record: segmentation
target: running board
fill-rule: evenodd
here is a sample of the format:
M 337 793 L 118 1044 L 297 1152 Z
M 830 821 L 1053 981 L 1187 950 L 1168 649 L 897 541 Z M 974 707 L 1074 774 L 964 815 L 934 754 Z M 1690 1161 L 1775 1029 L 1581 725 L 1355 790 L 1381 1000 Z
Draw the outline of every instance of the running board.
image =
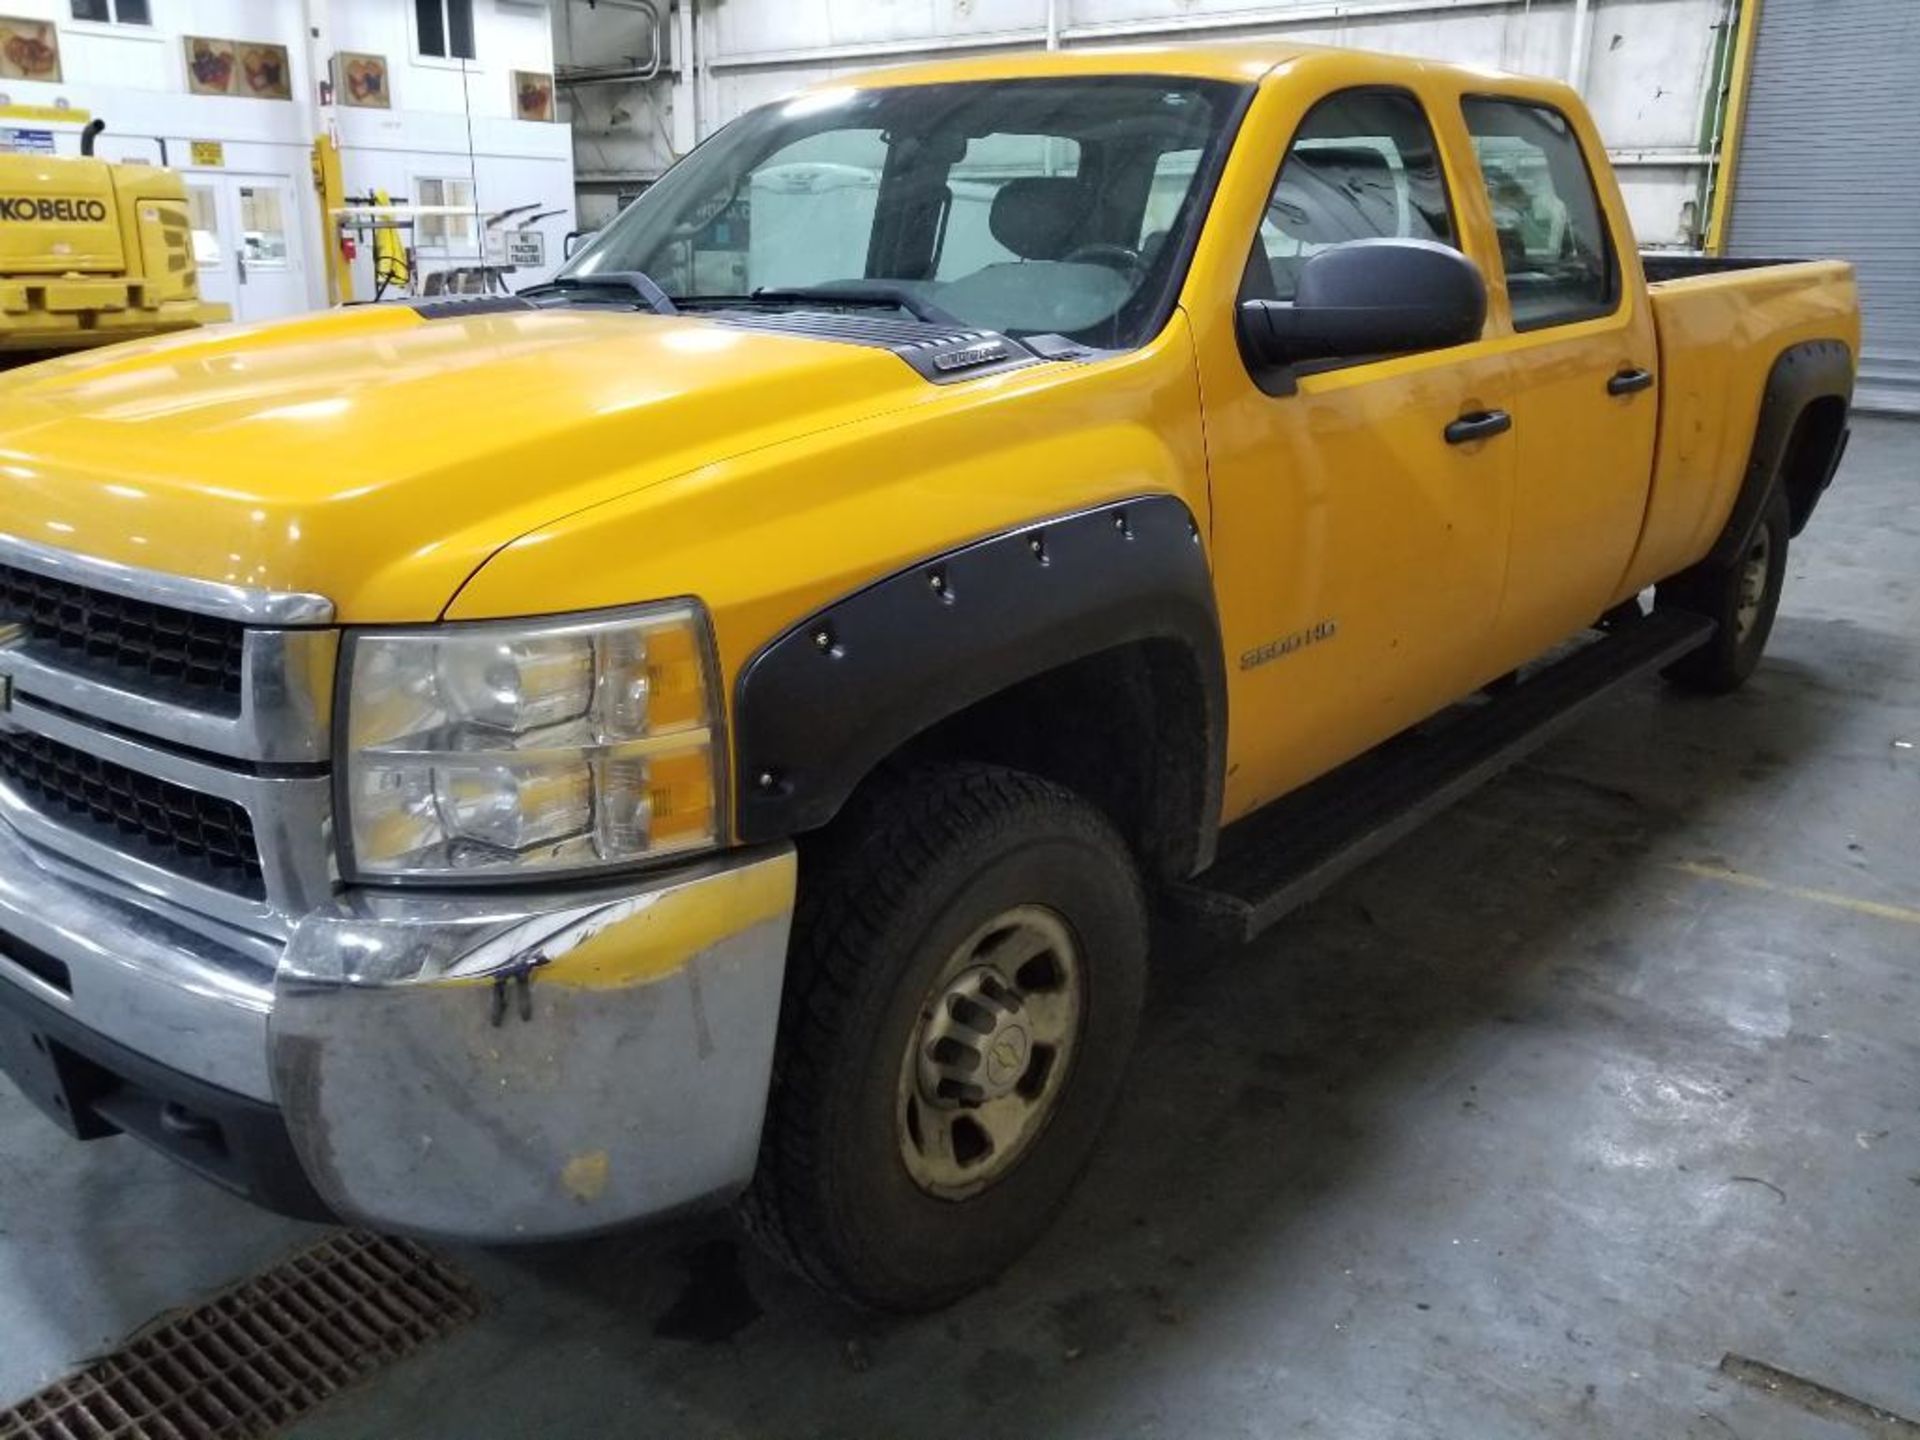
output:
M 1455 707 L 1223 830 L 1215 863 L 1200 875 L 1172 887 L 1167 897 L 1178 915 L 1228 939 L 1250 939 L 1536 748 L 1617 688 L 1664 667 L 1710 640 L 1715 626 L 1706 618 L 1667 610 L 1619 625 L 1513 684 Z

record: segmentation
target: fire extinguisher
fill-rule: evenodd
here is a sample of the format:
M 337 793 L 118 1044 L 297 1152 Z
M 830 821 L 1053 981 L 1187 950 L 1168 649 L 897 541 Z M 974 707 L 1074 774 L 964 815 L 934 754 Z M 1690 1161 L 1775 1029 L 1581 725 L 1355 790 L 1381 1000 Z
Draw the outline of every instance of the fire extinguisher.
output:
M 340 238 L 340 249 L 342 258 L 346 261 L 351 262 L 357 258 L 357 243 L 355 237 L 350 234 L 342 234 Z

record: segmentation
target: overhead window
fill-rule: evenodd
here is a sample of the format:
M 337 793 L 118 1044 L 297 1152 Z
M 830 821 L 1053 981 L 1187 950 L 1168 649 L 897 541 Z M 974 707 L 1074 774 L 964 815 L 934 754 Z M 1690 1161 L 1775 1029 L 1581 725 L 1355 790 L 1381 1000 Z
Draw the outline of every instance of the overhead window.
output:
M 414 0 L 418 51 L 423 57 L 473 59 L 477 56 L 474 40 L 473 0 Z
M 1565 115 L 1547 107 L 1524 102 L 1480 98 L 1463 101 L 1463 110 L 1491 205 L 1515 329 L 1529 330 L 1610 314 L 1619 298 L 1618 272 L 1605 219 L 1578 139 Z
M 1446 184 L 1431 128 L 1417 99 L 1400 90 L 1360 89 L 1335 94 L 1314 107 L 1298 129 L 1279 170 L 1250 257 L 1244 292 L 1248 298 L 1292 300 L 1300 270 L 1308 259 L 1331 246 L 1364 238 L 1413 238 L 1455 245 Z
M 71 0 L 71 17 L 78 21 L 147 25 L 151 23 L 150 0 Z

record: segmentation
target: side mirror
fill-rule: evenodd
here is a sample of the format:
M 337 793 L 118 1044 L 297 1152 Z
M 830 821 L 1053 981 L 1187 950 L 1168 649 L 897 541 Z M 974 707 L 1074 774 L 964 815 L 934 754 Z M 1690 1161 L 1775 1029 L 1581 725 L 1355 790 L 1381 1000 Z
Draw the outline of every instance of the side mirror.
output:
M 598 234 L 598 230 L 573 230 L 566 233 L 563 240 L 563 259 L 570 259 Z
M 1345 242 L 1314 255 L 1300 268 L 1294 301 L 1246 300 L 1239 305 L 1239 332 L 1244 350 L 1257 367 L 1277 369 L 1303 362 L 1385 355 L 1435 349 L 1470 342 L 1481 335 L 1487 308 L 1486 286 L 1476 265 L 1458 251 L 1431 241 L 1389 238 Z

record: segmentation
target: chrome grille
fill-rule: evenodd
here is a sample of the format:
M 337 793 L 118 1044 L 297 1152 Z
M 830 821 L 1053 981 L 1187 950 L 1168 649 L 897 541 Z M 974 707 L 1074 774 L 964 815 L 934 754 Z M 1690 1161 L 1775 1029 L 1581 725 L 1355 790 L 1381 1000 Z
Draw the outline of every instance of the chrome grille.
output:
M 250 815 L 234 801 L 181 786 L 81 751 L 42 734 L 0 729 L 0 777 L 47 815 L 174 873 L 255 899 L 265 897 L 263 867 Z
M 0 620 L 22 627 L 22 639 L 40 648 L 45 658 L 128 686 L 174 694 L 184 701 L 223 714 L 239 713 L 246 628 L 233 621 L 176 609 L 7 566 L 0 566 Z
M 51 863 L 75 866 L 104 882 L 136 887 L 141 906 L 190 927 L 202 921 L 274 939 L 332 894 L 337 882 L 331 827 L 330 720 L 338 640 L 331 601 L 316 594 L 241 586 L 147 570 L 0 534 L 0 823 Z

